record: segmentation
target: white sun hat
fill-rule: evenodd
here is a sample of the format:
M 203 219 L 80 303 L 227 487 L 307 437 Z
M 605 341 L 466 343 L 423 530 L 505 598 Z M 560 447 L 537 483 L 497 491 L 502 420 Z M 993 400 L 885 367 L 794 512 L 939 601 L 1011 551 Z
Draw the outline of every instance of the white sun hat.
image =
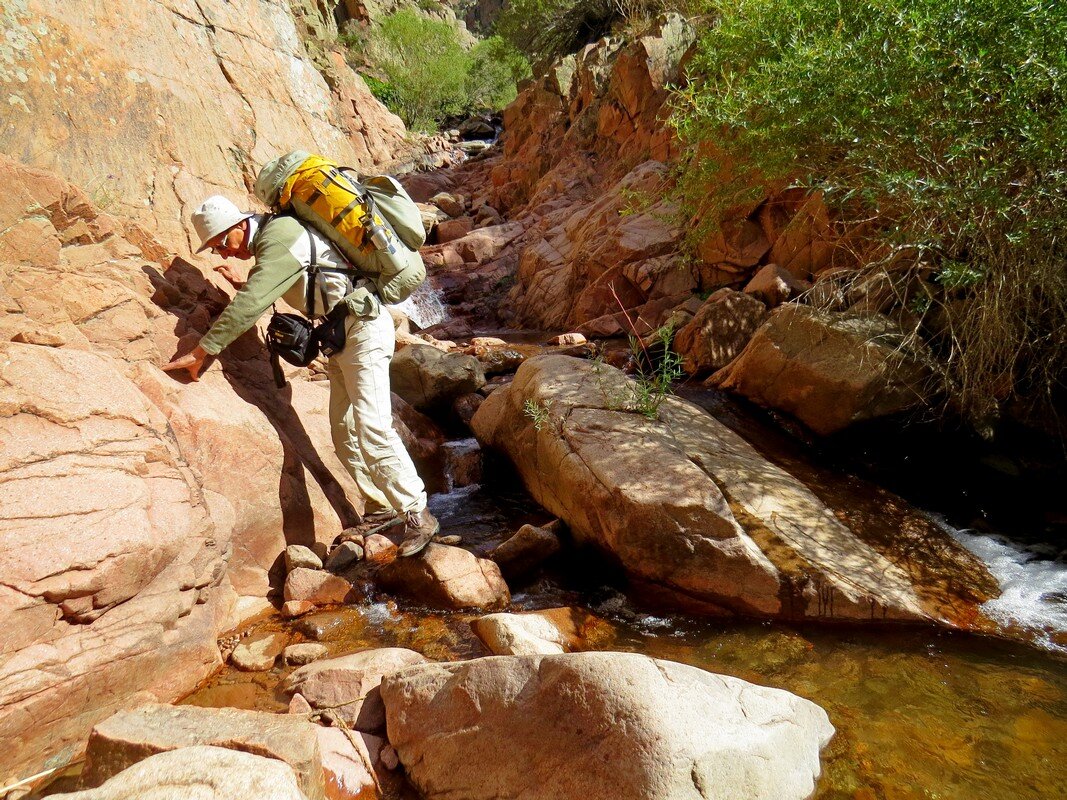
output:
M 220 195 L 215 195 L 208 198 L 193 212 L 192 223 L 201 243 L 196 252 L 201 252 L 207 248 L 210 241 L 220 234 L 232 228 L 245 219 L 252 217 L 254 213 L 241 211 L 232 201 Z

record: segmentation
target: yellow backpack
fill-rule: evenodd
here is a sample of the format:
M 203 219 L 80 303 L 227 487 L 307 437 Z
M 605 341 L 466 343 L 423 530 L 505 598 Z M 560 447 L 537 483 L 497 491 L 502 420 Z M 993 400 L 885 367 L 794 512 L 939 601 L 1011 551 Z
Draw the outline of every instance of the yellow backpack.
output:
M 313 227 L 337 247 L 359 272 L 373 282 L 381 299 L 388 304 L 404 301 L 425 279 L 427 271 L 417 249 L 425 242 L 425 232 L 418 208 L 400 184 L 389 176 L 371 177 L 361 184 L 350 170 L 328 159 L 302 151 L 294 151 L 270 161 L 259 173 L 254 188 L 256 196 L 275 212 L 290 211 Z

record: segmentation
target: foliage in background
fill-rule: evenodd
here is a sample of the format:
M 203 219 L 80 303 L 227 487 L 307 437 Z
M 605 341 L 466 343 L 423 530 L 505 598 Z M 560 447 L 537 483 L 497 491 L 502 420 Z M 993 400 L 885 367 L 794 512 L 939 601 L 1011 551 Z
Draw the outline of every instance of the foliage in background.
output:
M 449 23 L 427 18 L 412 9 L 402 9 L 383 18 L 378 28 L 373 30 L 368 37 L 368 59 L 385 75 L 390 94 L 386 104 L 412 128 L 419 130 L 432 130 L 436 120 L 461 113 L 467 106 L 466 88 L 468 56 L 461 44 L 456 30 Z
M 724 206 L 756 184 L 786 180 L 822 192 L 843 223 L 877 220 L 859 253 L 880 255 L 861 267 L 888 274 L 904 306 L 924 315 L 917 328 L 934 346 L 945 368 L 944 377 L 949 394 L 975 422 L 994 418 L 1003 405 L 1020 395 L 1051 397 L 1063 389 L 1067 360 L 1067 78 L 1067 4 L 1057 0 L 889 0 L 845 3 L 834 0 L 716 0 L 718 24 L 704 32 L 687 88 L 677 94 L 674 122 L 691 156 L 680 190 L 691 200 Z M 707 186 L 721 182 L 728 162 L 734 179 L 708 200 Z
M 469 53 L 470 62 L 467 74 L 467 90 L 469 107 L 473 110 L 482 109 L 501 110 L 513 101 L 517 94 L 517 84 L 531 75 L 529 61 L 508 42 L 499 36 L 492 36 L 478 42 Z
M 667 11 L 674 11 L 690 16 L 704 11 L 708 5 L 707 0 L 509 0 L 494 25 L 494 31 L 528 57 L 531 63 L 547 64 L 555 59 L 577 51 L 586 45 L 624 26 L 637 26 Z
M 441 120 L 479 110 L 497 110 L 513 100 L 516 94 L 516 83 L 529 75 L 529 67 L 523 55 L 497 36 L 479 42 L 468 52 L 462 44 L 459 33 L 450 23 L 426 17 L 412 9 L 402 9 L 383 18 L 378 26 L 369 30 L 342 34 L 338 39 L 384 76 L 383 80 L 364 74 L 371 91 L 412 129 L 432 132 Z

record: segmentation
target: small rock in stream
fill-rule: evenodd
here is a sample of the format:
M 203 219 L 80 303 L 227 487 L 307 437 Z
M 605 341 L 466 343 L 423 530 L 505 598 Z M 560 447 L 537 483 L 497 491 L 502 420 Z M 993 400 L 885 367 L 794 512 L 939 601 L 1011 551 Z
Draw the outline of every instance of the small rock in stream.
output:
M 230 663 L 242 671 L 265 671 L 272 668 L 277 657 L 285 647 L 286 637 L 280 633 L 266 633 L 252 636 L 236 646 L 230 656 Z
M 310 548 L 300 545 L 289 545 L 285 551 L 286 572 L 291 572 L 296 569 L 300 568 L 315 569 L 321 569 L 323 565 L 321 560 Z
M 389 563 L 396 559 L 397 545 L 393 543 L 390 539 L 380 534 L 372 534 L 366 538 L 364 545 L 364 552 L 366 560 L 370 562 L 380 564 Z
M 390 745 L 385 745 L 380 752 L 380 762 L 382 766 L 391 771 L 396 769 L 399 765 L 399 758 L 395 749 Z
M 352 585 L 345 579 L 320 570 L 305 568 L 298 568 L 290 572 L 286 579 L 283 591 L 285 601 L 303 600 L 322 605 L 341 603 L 345 601 L 352 589 Z
M 521 527 L 517 533 L 497 547 L 490 556 L 498 565 L 506 578 L 513 579 L 530 573 L 546 560 L 560 551 L 562 547 L 559 535 L 562 525 L 561 521 L 556 520 L 542 527 L 527 524 Z
M 327 560 L 325 565 L 326 569 L 332 572 L 337 572 L 341 571 L 350 565 L 362 559 L 364 555 L 364 550 L 361 545 L 353 541 L 345 541 L 336 547 Z
M 439 544 L 454 546 L 461 544 L 462 538 L 460 535 L 452 534 L 450 535 L 440 535 L 434 536 L 432 541 Z
M 328 654 L 328 648 L 324 645 L 318 643 L 311 642 L 291 645 L 285 648 L 283 654 L 283 660 L 286 665 L 290 665 L 301 666 L 323 658 Z

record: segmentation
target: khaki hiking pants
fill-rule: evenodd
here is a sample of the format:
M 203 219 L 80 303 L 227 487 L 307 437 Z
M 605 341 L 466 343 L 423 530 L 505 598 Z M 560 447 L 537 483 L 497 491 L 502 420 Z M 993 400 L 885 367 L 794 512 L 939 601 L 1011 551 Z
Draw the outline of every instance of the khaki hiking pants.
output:
M 329 358 L 330 405 L 329 410 L 332 437 L 336 453 L 366 499 L 366 514 L 393 508 L 396 512 L 421 511 L 428 504 L 425 488 L 404 445 L 392 425 L 389 368 L 395 345 L 395 331 L 391 315 L 383 307 L 374 319 L 350 315 L 346 322 L 347 339 L 343 351 Z

